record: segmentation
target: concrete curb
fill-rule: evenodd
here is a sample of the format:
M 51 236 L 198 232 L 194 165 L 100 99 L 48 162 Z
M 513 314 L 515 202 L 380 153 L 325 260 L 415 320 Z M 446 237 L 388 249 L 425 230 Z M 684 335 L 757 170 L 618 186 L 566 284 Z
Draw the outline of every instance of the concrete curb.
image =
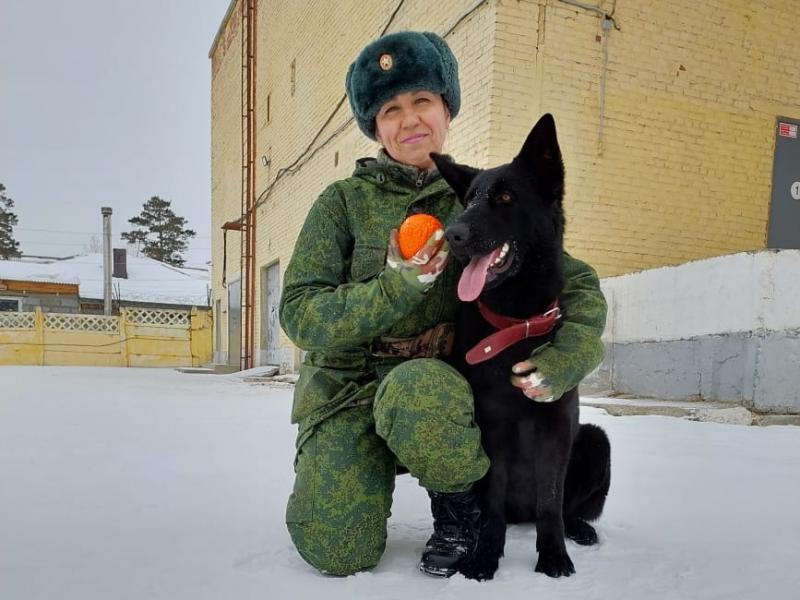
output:
M 601 408 L 613 416 L 646 415 L 668 416 L 696 421 L 728 424 L 765 426 L 774 425 L 789 425 L 800 426 L 800 415 L 788 415 L 760 414 L 734 403 L 703 401 L 671 401 L 654 399 L 615 397 L 581 397 L 581 405 Z
M 580 405 L 599 408 L 614 416 L 642 416 L 646 415 L 665 416 L 695 421 L 752 426 L 791 425 L 800 427 L 800 415 L 792 415 L 760 414 L 734 403 L 707 401 L 674 401 L 633 397 L 611 397 L 605 396 L 581 396 Z M 239 372 L 237 378 L 252 385 L 288 384 L 293 386 L 297 381 L 299 375 L 292 373 L 279 375 L 277 366 L 255 368 L 247 372 Z M 185 373 L 201 373 L 214 372 L 207 369 L 176 369 Z

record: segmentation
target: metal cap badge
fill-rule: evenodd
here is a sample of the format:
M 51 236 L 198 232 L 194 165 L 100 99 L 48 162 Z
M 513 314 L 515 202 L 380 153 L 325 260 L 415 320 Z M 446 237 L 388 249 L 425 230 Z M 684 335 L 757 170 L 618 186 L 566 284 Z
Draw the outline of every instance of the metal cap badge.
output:
M 379 61 L 379 65 L 382 70 L 387 71 L 391 69 L 393 65 L 393 59 L 391 54 L 385 53 L 380 56 Z

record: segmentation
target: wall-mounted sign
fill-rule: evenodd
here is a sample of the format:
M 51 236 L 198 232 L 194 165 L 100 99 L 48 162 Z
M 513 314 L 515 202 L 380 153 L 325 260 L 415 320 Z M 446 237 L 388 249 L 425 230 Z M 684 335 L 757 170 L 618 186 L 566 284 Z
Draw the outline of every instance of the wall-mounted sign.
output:
M 797 138 L 798 134 L 798 125 L 793 123 L 779 122 L 778 134 L 782 137 Z
M 797 181 L 793 182 L 790 188 L 790 193 L 793 199 L 798 200 L 800 200 L 800 181 Z

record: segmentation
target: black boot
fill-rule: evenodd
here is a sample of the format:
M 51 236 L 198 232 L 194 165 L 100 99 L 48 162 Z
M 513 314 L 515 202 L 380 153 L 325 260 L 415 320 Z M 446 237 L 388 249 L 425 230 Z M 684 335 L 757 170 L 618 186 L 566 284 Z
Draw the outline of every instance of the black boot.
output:
M 474 493 L 471 489 L 464 492 L 446 493 L 428 492 L 431 499 L 431 509 L 434 520 L 434 532 L 427 543 L 419 565 L 420 572 L 439 577 L 449 577 L 456 573 L 459 567 L 476 549 L 480 525 L 480 510 Z

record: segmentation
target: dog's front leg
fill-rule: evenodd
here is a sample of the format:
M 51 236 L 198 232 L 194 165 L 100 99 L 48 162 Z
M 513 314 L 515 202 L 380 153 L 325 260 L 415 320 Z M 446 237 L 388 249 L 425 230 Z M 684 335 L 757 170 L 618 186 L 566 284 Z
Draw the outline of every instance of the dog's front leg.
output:
M 472 556 L 466 560 L 459 570 L 467 578 L 481 581 L 492 579 L 498 568 L 500 558 L 503 554 L 506 534 L 505 502 L 507 479 L 507 470 L 503 464 L 493 462 L 489 471 L 479 485 L 479 497 L 481 501 L 481 527 L 476 549 Z
M 569 576 L 575 572 L 574 566 L 566 550 L 564 534 L 563 511 L 563 502 L 564 484 L 571 446 L 568 425 L 565 430 L 557 424 L 551 422 L 537 428 L 535 464 L 536 474 L 537 504 L 536 519 L 538 560 L 534 571 L 544 573 L 551 577 Z

